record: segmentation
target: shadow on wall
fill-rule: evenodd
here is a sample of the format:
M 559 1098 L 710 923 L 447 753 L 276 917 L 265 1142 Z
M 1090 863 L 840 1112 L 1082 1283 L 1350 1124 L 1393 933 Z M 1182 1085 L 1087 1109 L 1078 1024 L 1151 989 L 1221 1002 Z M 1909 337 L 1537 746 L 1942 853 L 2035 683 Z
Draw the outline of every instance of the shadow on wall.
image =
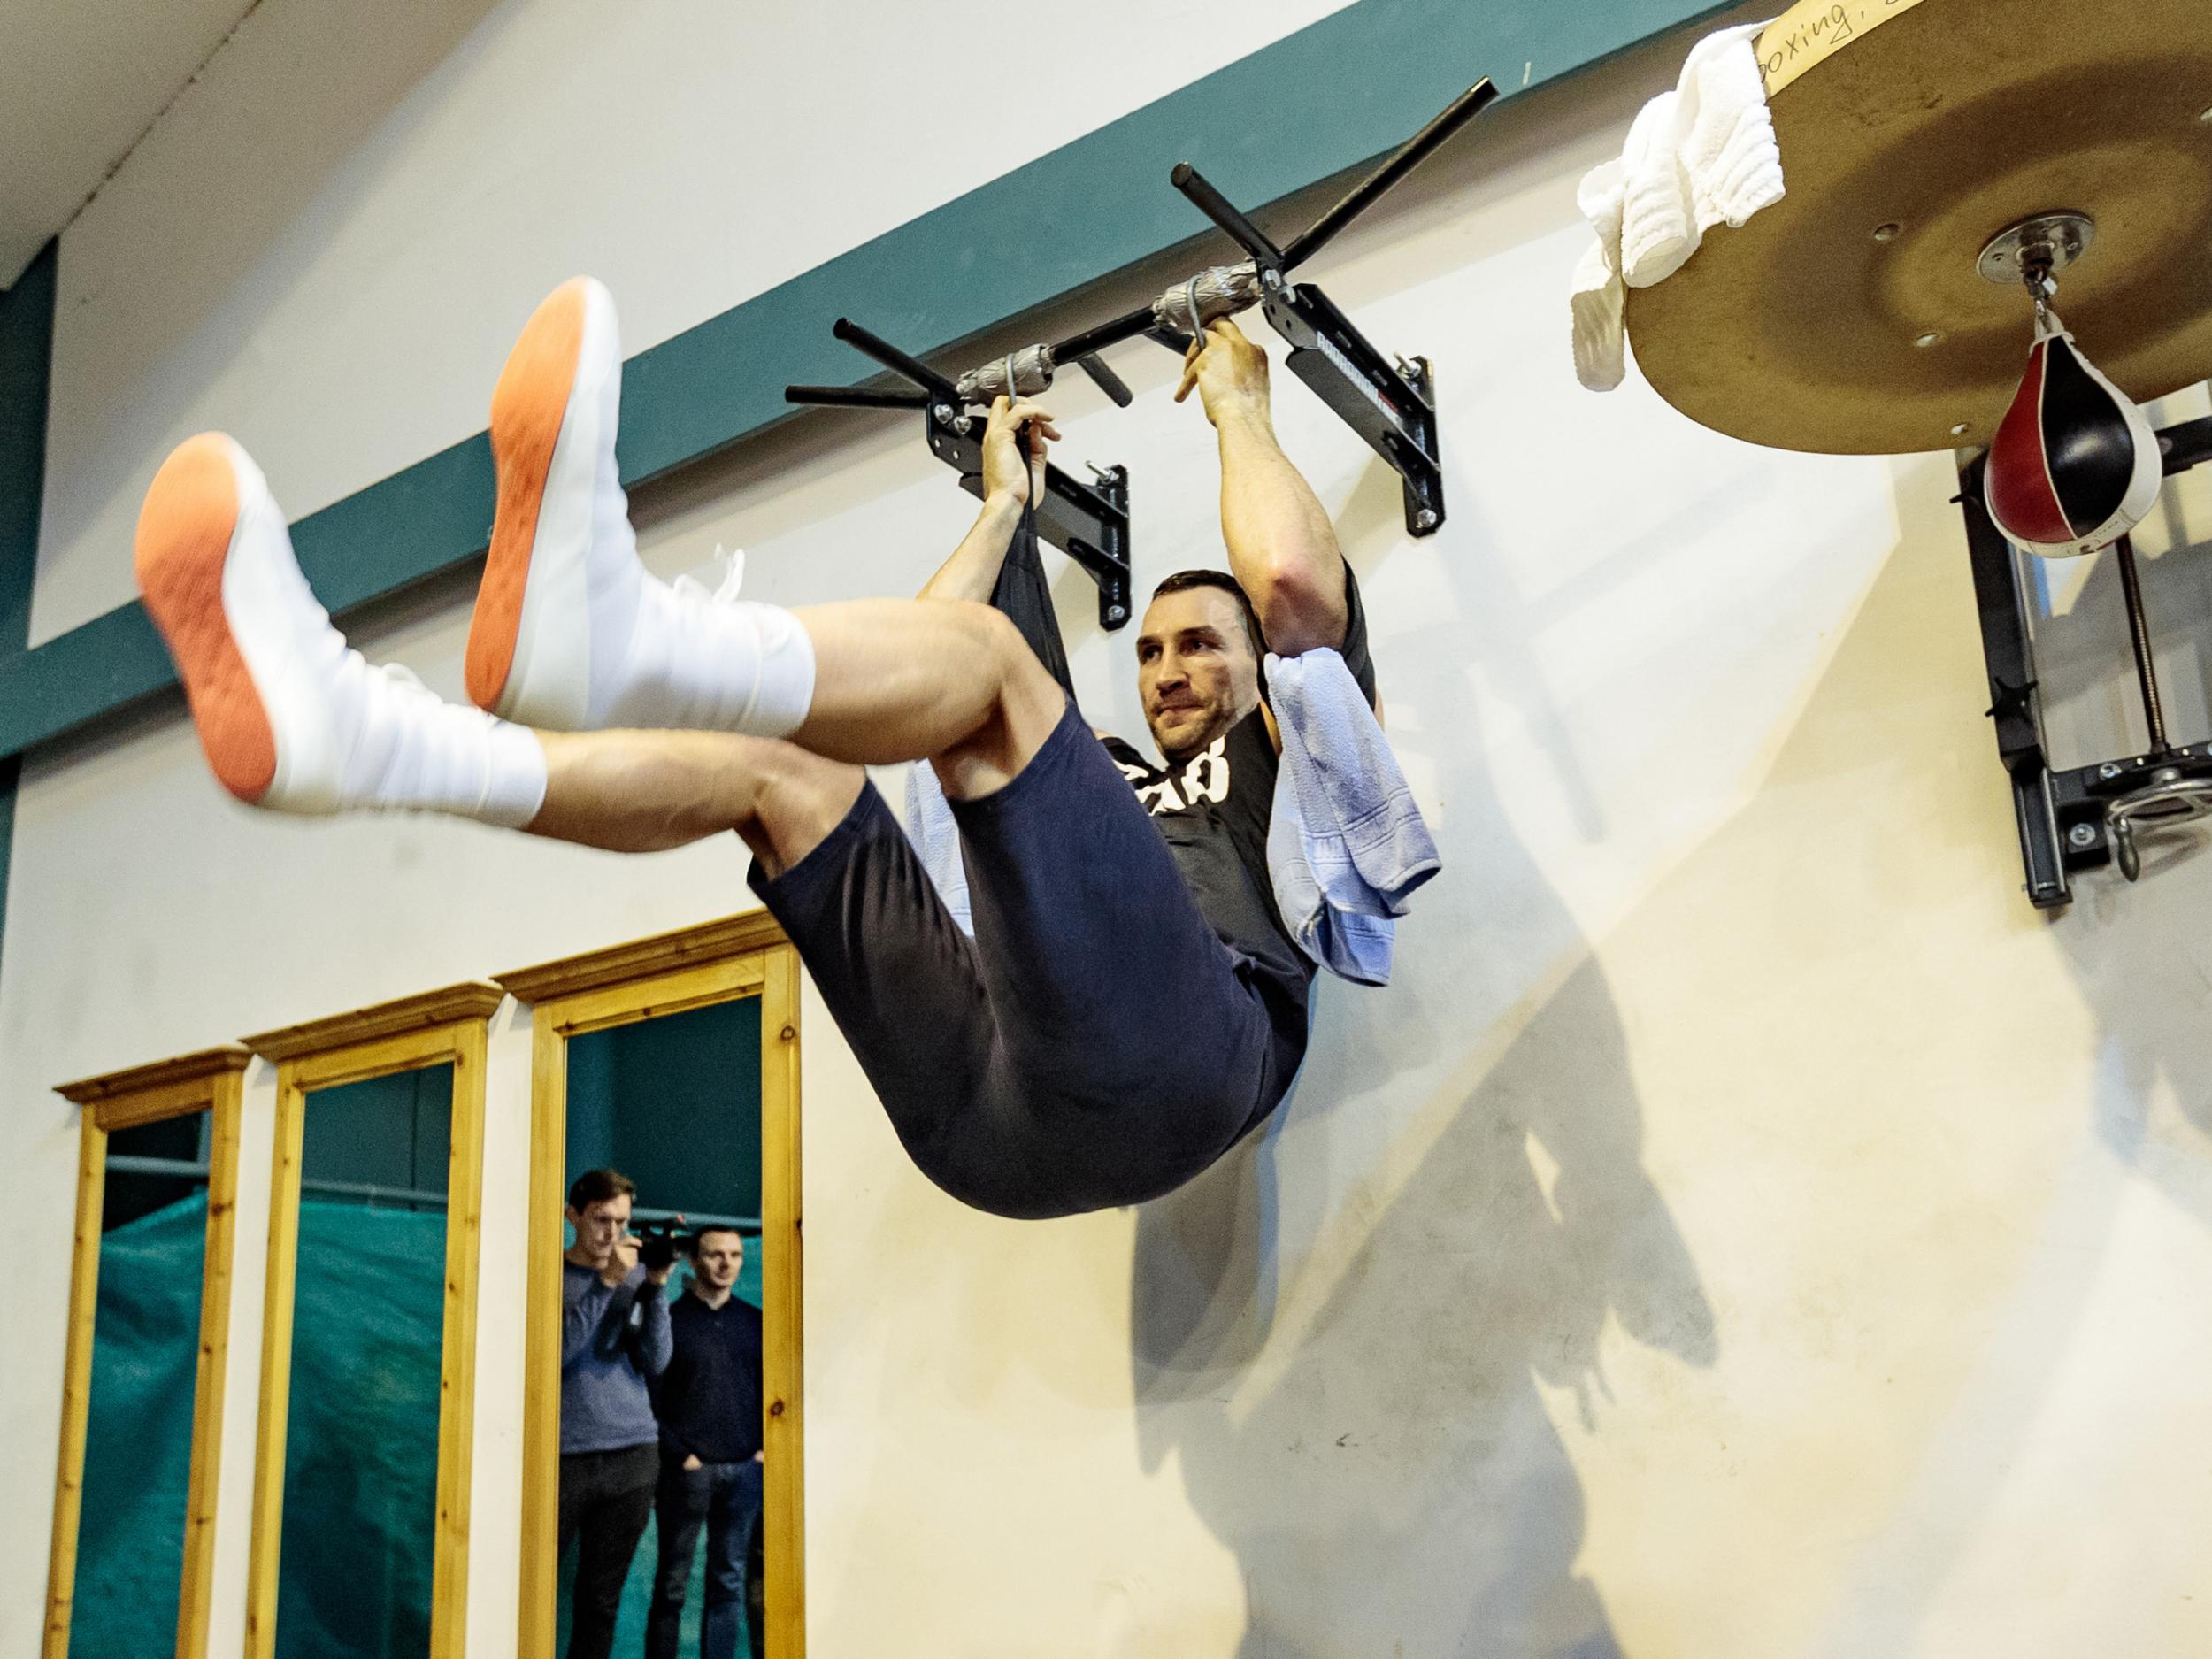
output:
M 2202 1040 L 2207 1003 L 2212 997 L 2212 949 L 2204 942 L 2201 904 L 2212 877 L 2212 833 L 2201 825 L 2146 836 L 2141 881 L 2130 886 L 2109 866 L 2074 879 L 2074 905 L 2053 922 L 2054 935 L 2097 1018 L 2103 1059 L 2095 1107 L 2099 1134 L 2122 1164 L 2139 1170 L 2185 1212 L 2212 1227 L 2212 1179 L 2205 1161 L 2212 1144 L 2212 1050 Z M 2054 766 L 2075 766 L 2144 750 L 2147 733 L 2132 664 L 2125 600 L 2116 561 L 2107 552 L 2082 561 L 2026 562 L 2047 588 L 2072 589 L 2061 614 L 2038 622 L 2035 644 Z M 2212 663 L 2205 644 L 2212 620 L 2212 467 L 2169 479 L 2157 507 L 2134 534 L 2170 742 L 2189 747 L 2212 738 Z M 2202 396 L 2191 390 L 2152 409 L 2161 426 L 2202 412 Z M 2177 1110 L 2158 1110 L 2162 1090 Z
M 1795 1492 L 1832 1486 L 1825 1544 L 1774 1569 L 1770 1608 L 1683 1577 L 1652 1608 L 1701 1632 L 1701 1652 L 1771 1653 L 1793 1625 L 1825 1632 L 1807 1652 L 1900 1655 L 1959 1617 L 1999 1625 L 2009 1609 L 1947 1608 L 1944 1598 L 1984 1550 L 2018 1538 L 2001 1501 L 2036 1444 L 2097 1280 L 2124 1177 L 2077 1154 L 2085 1128 L 2184 1213 L 2212 1226 L 2212 1056 L 2201 1041 L 2212 968 L 2200 919 L 2212 887 L 2212 848 L 2150 859 L 2137 887 L 2093 874 L 2054 929 L 2027 908 L 1986 707 L 1962 543 L 1936 461 L 1899 472 L 1905 522 L 1795 719 L 1740 804 L 1607 928 L 1604 954 L 1633 1010 L 1637 1061 L 1668 1121 L 1670 1188 L 1689 1166 L 1728 1171 L 1728 1198 L 1700 1202 L 1701 1231 L 1759 1241 L 1769 1259 L 1707 1262 L 1738 1353 L 1824 1432 L 1766 1423 L 1722 1397 L 1689 1409 L 1744 1429 L 1743 1464 L 1609 1489 L 1660 1573 L 1755 1548 Z M 1401 939 L 1400 985 L 1386 993 L 1325 992 L 1306 1082 L 1271 1136 L 1138 1217 L 1133 1340 L 1141 1458 L 1179 1469 L 1194 1506 L 1238 1561 L 1247 1590 L 1242 1659 L 1478 1653 L 1498 1659 L 1619 1659 L 1629 1641 L 1576 1563 L 1586 1534 L 1585 1491 L 1552 1421 L 1563 1409 L 1605 1427 L 1604 1325 L 1700 1369 L 1720 1358 L 1709 1292 L 1645 1166 L 1643 1114 L 1616 994 L 1494 796 L 1477 718 L 1502 703 L 1550 749 L 1578 729 L 1553 718 L 1525 612 L 1481 533 L 1444 573 L 1463 616 L 1389 641 L 1385 688 L 1415 683 L 1423 751 L 1455 757 L 1439 773 L 1448 868 Z M 2093 1114 L 2037 1081 L 2065 1075 L 2094 1053 Z M 1857 1064 L 1847 1049 L 1875 1036 L 1907 1066 Z M 1653 1402 L 1622 1400 L 1616 1418 L 1649 1433 Z M 1555 788 L 1574 803 L 1575 758 L 1558 753 Z M 1672 1517 L 1696 1517 L 1694 1541 L 1658 1536 Z
M 1565 908 L 1515 834 L 1484 771 L 1471 760 L 1440 772 L 1447 869 L 1401 936 L 1396 988 L 1387 993 L 1324 992 L 1306 1078 L 1270 1132 L 1183 1192 L 1140 1210 L 1134 1264 L 1133 1345 L 1141 1454 L 1148 1469 L 1176 1455 L 1194 1506 L 1238 1558 L 1248 1594 L 1241 1658 L 1461 1653 L 1478 1633 L 1485 1655 L 1614 1659 L 1622 1652 L 1595 1587 L 1574 1571 L 1584 1532 L 1583 1491 L 1537 1386 L 1575 1391 L 1586 1423 L 1602 1409 L 1598 1342 L 1609 1317 L 1635 1340 L 1703 1368 L 1717 1357 L 1715 1317 L 1681 1235 L 1640 1161 L 1642 1112 L 1609 984 Z M 1386 695 L 1419 677 L 1421 727 L 1461 756 L 1480 755 L 1473 670 L 1513 687 L 1532 728 L 1558 733 L 1562 787 L 1579 808 L 1588 797 L 1521 634 L 1527 625 L 1493 565 L 1455 621 L 1391 641 L 1379 668 Z M 1343 517 L 1347 545 L 1387 545 L 1380 520 L 1400 511 L 1394 477 L 1376 468 Z M 1373 1166 L 1409 1171 L 1386 1194 L 1331 1167 L 1331 1142 L 1373 1145 Z M 1294 1333 L 1272 1332 L 1298 1290 L 1275 1282 L 1283 1263 L 1329 1287 Z M 1363 1070 L 1424 1068 L 1427 1098 L 1415 1103 Z M 1446 884 L 1463 884 L 1451 905 L 1482 926 L 1442 926 Z M 1310 1230 L 1312 1248 L 1279 1245 L 1278 1231 Z
M 2099 1132 L 2117 1159 L 2141 1172 L 2185 1212 L 2212 1227 L 2212 1048 L 2203 1040 L 2208 1003 L 2212 1002 L 2212 952 L 2201 927 L 2203 897 L 2212 884 L 2212 833 L 2200 825 L 2145 838 L 2141 880 L 2130 886 L 2110 868 L 2075 879 L 2073 907 L 2055 923 L 2055 936 L 2099 1020 L 2104 1059 L 2096 1105 Z M 2201 644 L 2212 610 L 2212 542 L 2189 535 L 2212 518 L 2212 480 L 2192 474 L 2185 484 L 2170 480 L 2154 521 L 2138 534 L 2163 549 L 2145 565 L 2144 581 L 2170 742 L 2193 746 L 2211 738 L 2212 676 Z M 2142 749 L 2145 730 L 2131 657 L 2118 569 L 2109 556 L 2098 556 L 2067 615 L 2042 626 L 2037 659 L 2061 657 L 2080 702 L 2102 703 L 2089 725 L 2092 753 L 2066 758 L 2078 764 Z

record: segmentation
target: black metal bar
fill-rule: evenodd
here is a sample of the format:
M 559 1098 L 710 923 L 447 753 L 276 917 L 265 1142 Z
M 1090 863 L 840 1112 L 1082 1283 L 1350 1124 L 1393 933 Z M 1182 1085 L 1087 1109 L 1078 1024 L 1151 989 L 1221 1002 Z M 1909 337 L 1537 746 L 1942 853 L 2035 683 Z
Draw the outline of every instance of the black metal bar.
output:
M 2212 458 L 2212 417 L 2206 417 L 2163 429 L 2157 434 L 2162 452 L 2163 472 L 2170 475 L 2188 470 Z
M 1287 270 L 1311 257 L 1498 96 L 1496 88 L 1486 76 L 1463 94 L 1283 250 L 1281 264 Z
M 1990 710 L 1998 748 L 2012 791 L 2028 898 L 2039 909 L 2059 909 L 2070 902 L 2067 853 L 2046 755 L 2026 605 L 2014 549 L 1990 518 L 1982 498 L 1984 463 L 1978 457 L 1962 468 L 1960 503 L 1966 526 L 1969 556 L 1992 702 Z
M 204 1161 L 111 1154 L 104 1161 L 104 1168 L 111 1172 L 155 1175 L 187 1181 L 205 1181 L 210 1176 L 211 1165 Z
M 2147 723 L 2150 753 L 2162 756 L 2169 749 L 2162 709 L 2140 586 L 2139 573 L 2130 535 L 2123 535 L 2113 544 L 2123 586 L 2139 687 Z
M 1157 326 L 1152 305 L 1148 304 L 1051 345 L 1051 355 L 1056 364 L 1068 363 L 1098 352 L 1112 345 L 1150 334 Z
M 1253 258 L 1261 268 L 1281 268 L 1285 263 L 1283 252 L 1239 210 L 1187 162 L 1179 162 L 1171 170 L 1171 182 Z
M 2055 910 L 2070 902 L 2070 874 L 2114 862 L 2131 881 L 2140 872 L 2139 838 L 2145 833 L 2199 818 L 2203 791 L 2212 791 L 2212 743 L 2176 748 L 2168 743 L 2136 558 L 2129 537 L 2115 543 L 2149 739 L 2148 751 L 2059 772 L 2050 771 L 2043 740 L 2022 558 L 1988 517 L 1984 495 L 1986 460 L 1978 457 L 1962 466 L 1960 503 L 1965 521 L 1999 749 L 2011 782 L 2029 898 L 2039 909 Z M 2158 434 L 2166 472 L 2172 475 L 2212 458 L 2212 418 L 2179 424 Z
M 347 1197 L 446 1206 L 449 1200 L 445 1193 L 305 1177 L 298 1182 L 303 1194 L 324 1194 Z M 191 1183 L 204 1183 L 210 1179 L 211 1166 L 204 1162 L 131 1156 L 111 1156 L 105 1160 L 105 1169 L 114 1173 L 154 1175 Z M 657 1212 L 636 1211 L 640 1217 Z
M 920 409 L 931 403 L 931 393 L 922 390 L 872 389 L 862 387 L 836 387 L 805 385 L 787 385 L 784 392 L 787 402 L 805 405 L 891 409 Z
M 322 1194 L 361 1199 L 373 1206 L 380 1198 L 384 1202 L 444 1207 L 449 1203 L 448 1194 L 423 1190 L 392 1187 L 371 1184 L 303 1178 L 299 1184 L 303 1194 Z
M 956 394 L 953 381 L 849 319 L 839 318 L 832 326 L 834 337 L 856 348 L 895 372 L 941 399 L 956 399 Z
M 1133 403 L 1133 395 L 1127 384 L 1095 353 L 1087 353 L 1077 358 L 1075 363 L 1088 377 L 1118 407 L 1127 408 Z

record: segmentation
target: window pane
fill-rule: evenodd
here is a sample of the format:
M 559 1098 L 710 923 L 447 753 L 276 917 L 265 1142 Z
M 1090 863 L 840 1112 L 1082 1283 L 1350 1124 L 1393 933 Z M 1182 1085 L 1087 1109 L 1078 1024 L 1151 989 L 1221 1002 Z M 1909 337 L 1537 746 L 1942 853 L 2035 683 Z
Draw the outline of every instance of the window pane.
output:
M 122 1654 L 162 1653 L 173 1649 L 181 1578 L 207 1210 L 202 1138 L 208 1114 L 203 1113 L 111 1134 L 95 1315 L 92 1368 L 70 1652 L 87 1659 Z
M 306 1101 L 276 1632 L 279 1659 L 373 1659 L 427 1652 L 434 1538 L 451 1069 L 441 1066 L 312 1093 Z
M 757 1310 L 760 1305 L 760 1002 L 749 998 L 571 1039 L 567 1045 L 567 1180 L 595 1169 L 613 1168 L 634 1182 L 633 1227 L 681 1215 L 692 1229 L 708 1221 L 740 1223 L 744 1260 L 730 1296 Z M 623 1486 L 641 1473 L 653 1490 L 629 1494 L 630 1512 L 644 1527 L 625 1564 L 618 1549 L 611 1568 L 621 1588 L 611 1607 L 614 1653 L 642 1652 L 650 1618 L 663 1520 L 682 1525 L 678 1505 L 700 1509 L 676 1636 L 680 1652 L 720 1651 L 718 1641 L 700 1647 L 702 1622 L 712 1618 L 740 1655 L 754 1647 L 761 1470 L 726 1464 L 693 1473 L 695 1490 L 686 1493 L 678 1460 L 659 1455 L 655 1415 L 640 1417 L 630 1438 L 645 1437 L 644 1450 L 627 1454 L 641 1469 L 624 1469 L 620 1411 L 601 1398 L 589 1402 L 595 1439 L 614 1449 L 584 1451 L 575 1445 L 579 1389 L 617 1393 L 622 1379 L 579 1381 L 580 1365 L 564 1367 L 563 1480 L 567 1519 L 585 1509 L 611 1518 L 624 1508 Z M 579 1549 L 573 1543 L 563 1552 L 559 1596 L 560 1644 L 565 1651 L 574 1623 Z M 659 1418 L 687 1409 L 666 1385 L 683 1371 L 680 1364 L 642 1391 Z M 680 1263 L 664 1294 L 673 1304 L 687 1294 L 693 1269 Z M 568 1286 L 591 1282 L 572 1256 Z M 733 1559 L 716 1570 L 715 1550 Z

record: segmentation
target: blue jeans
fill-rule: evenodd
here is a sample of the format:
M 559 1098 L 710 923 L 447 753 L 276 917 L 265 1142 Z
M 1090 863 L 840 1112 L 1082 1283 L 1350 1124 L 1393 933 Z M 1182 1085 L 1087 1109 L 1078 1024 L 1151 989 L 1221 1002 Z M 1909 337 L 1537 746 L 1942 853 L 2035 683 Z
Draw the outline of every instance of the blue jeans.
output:
M 763 1503 L 763 1465 L 758 1462 L 707 1464 L 687 1471 L 676 1460 L 664 1460 L 655 1500 L 658 1553 L 645 1643 L 646 1659 L 677 1659 L 680 1626 L 700 1527 L 706 1526 L 707 1565 L 700 1659 L 736 1659 L 739 1623 L 745 1596 L 748 1555 Z

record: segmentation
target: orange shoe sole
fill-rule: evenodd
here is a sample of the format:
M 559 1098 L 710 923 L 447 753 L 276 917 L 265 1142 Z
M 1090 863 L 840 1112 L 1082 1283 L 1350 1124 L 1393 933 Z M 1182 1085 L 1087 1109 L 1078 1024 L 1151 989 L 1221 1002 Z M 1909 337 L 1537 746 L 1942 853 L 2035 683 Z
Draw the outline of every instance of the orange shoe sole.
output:
M 227 441 L 218 434 L 203 434 L 176 448 L 159 468 L 141 510 L 134 541 L 134 570 L 144 603 L 175 660 L 206 758 L 220 783 L 235 796 L 257 803 L 271 787 L 277 765 L 273 728 L 231 631 L 223 606 L 223 572 L 241 507 Z
M 573 382 L 585 326 L 587 287 L 580 277 L 557 288 L 534 312 L 503 369 L 492 399 L 490 437 L 497 478 L 496 511 L 486 569 L 473 612 L 465 655 L 465 686 L 472 701 L 486 710 L 495 710 L 506 687 L 518 638 L 530 558 L 546 483 Z

